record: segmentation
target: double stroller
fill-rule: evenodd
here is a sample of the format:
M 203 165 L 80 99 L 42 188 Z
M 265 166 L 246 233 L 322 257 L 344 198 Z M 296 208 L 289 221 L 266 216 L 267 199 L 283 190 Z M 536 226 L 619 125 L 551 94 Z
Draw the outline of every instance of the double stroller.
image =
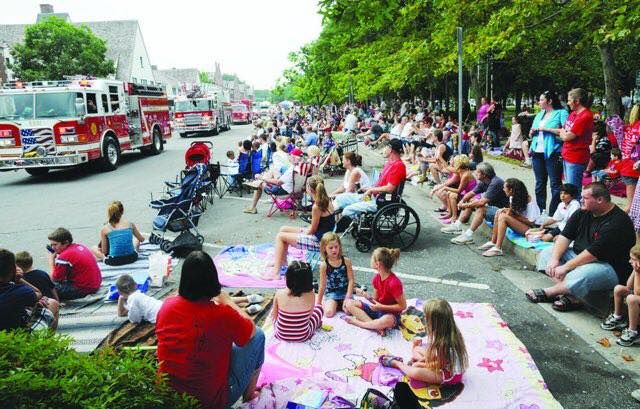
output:
M 194 250 L 201 250 L 204 238 L 197 229 L 198 222 L 206 209 L 207 202 L 211 203 L 213 186 L 209 165 L 211 154 L 210 146 L 202 142 L 194 142 L 185 154 L 186 169 L 181 171 L 175 182 L 165 182 L 165 191 L 162 199 L 151 200 L 150 207 L 159 211 L 153 222 L 153 231 L 148 240 L 154 244 L 159 244 L 161 249 L 168 253 L 172 252 L 177 256 L 185 255 Z M 171 241 L 164 237 L 167 231 L 179 234 L 176 238 Z

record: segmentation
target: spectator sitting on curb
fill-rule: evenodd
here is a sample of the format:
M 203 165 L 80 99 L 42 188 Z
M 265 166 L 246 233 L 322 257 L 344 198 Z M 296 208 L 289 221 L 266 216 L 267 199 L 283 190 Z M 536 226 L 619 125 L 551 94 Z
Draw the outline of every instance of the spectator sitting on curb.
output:
M 561 233 L 570 217 L 580 208 L 580 203 L 574 198 L 577 194 L 577 188 L 571 184 L 564 184 L 561 186 L 560 197 L 560 202 L 553 216 L 544 221 L 540 228 L 529 229 L 525 234 L 529 240 L 529 236 L 540 236 L 543 241 L 548 242 L 554 241 L 557 236 Z
M 81 298 L 98 291 L 102 281 L 101 273 L 96 260 L 90 249 L 81 244 L 74 243 L 71 233 L 66 228 L 57 228 L 48 237 L 50 244 L 48 258 L 48 263 L 58 296 L 62 301 Z
M 543 250 L 538 256 L 537 270 L 550 276 L 556 284 L 546 289 L 532 289 L 525 294 L 532 303 L 553 302 L 552 307 L 559 311 L 568 311 L 580 308 L 582 304 L 576 299 L 584 299 L 589 293 L 597 291 L 610 291 L 618 284 L 625 284 L 631 272 L 631 267 L 627 261 L 628 252 L 635 243 L 635 232 L 629 216 L 612 202 L 610 194 L 603 183 L 596 182 L 586 186 L 582 193 L 582 208 L 573 214 L 551 248 Z M 568 247 L 573 241 L 573 248 Z
M 33 286 L 37 288 L 43 296 L 59 301 L 59 298 L 55 286 L 48 273 L 42 270 L 36 269 L 33 268 L 33 259 L 29 252 L 22 251 L 15 254 L 16 264 L 22 271 L 23 275 L 23 279 Z
M 503 180 L 496 175 L 493 167 L 489 163 L 483 162 L 477 165 L 476 174 L 476 179 L 478 182 L 473 190 L 467 193 L 458 204 L 458 208 L 462 211 L 458 220 L 454 223 L 441 229 L 441 232 L 449 234 L 461 234 L 450 241 L 455 244 L 464 244 L 473 243 L 473 234 L 481 224 L 485 220 L 492 222 L 498 209 L 507 207 L 509 203 L 508 199 L 503 190 Z M 463 231 L 463 224 L 469 220 L 473 212 L 475 211 L 470 227 L 465 231 Z
M 16 268 L 16 260 L 14 254 L 5 249 L 0 249 L 0 312 L 0 330 L 10 330 L 28 327 L 32 330 L 49 328 L 55 331 L 57 327 L 59 306 L 57 301 L 43 296 L 38 289 L 23 279 L 23 271 Z

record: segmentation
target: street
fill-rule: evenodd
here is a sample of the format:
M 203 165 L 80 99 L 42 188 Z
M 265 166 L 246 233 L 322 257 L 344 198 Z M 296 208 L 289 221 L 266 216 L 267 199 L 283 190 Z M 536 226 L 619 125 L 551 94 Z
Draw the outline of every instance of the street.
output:
M 631 375 L 613 366 L 574 332 L 541 307 L 528 302 L 522 291 L 507 278 L 523 268 L 523 262 L 511 255 L 490 259 L 482 258 L 474 246 L 455 246 L 449 243 L 449 238 L 438 231 L 440 226 L 431 215 L 436 204 L 423 191 L 407 184 L 405 199 L 419 214 L 422 224 L 421 235 L 411 250 L 402 254 L 397 271 L 418 278 L 403 278 L 407 298 L 424 298 L 441 297 L 453 302 L 492 303 L 514 333 L 526 346 L 534 358 L 552 394 L 566 408 L 635 407 L 629 392 L 637 387 Z M 77 242 L 92 245 L 97 244 L 99 231 L 106 218 L 106 207 L 111 200 L 123 201 L 126 219 L 137 224 L 144 233 L 149 234 L 155 211 L 147 206 L 152 195 L 161 192 L 164 180 L 173 180 L 180 169 L 184 167 L 184 152 L 191 142 L 200 138 L 183 139 L 174 135 L 161 155 L 148 157 L 139 153 L 123 155 L 123 164 L 113 172 L 97 173 L 82 169 L 56 171 L 43 178 L 31 177 L 25 172 L 0 173 L 0 190 L 3 199 L 0 205 L 0 247 L 14 251 L 27 250 L 33 254 L 36 267 L 44 268 L 48 232 L 60 226 L 68 228 Z M 205 249 L 214 255 L 222 245 L 270 243 L 282 224 L 304 225 L 301 220 L 292 221 L 281 213 L 266 219 L 266 203 L 259 205 L 257 215 L 244 214 L 241 209 L 248 205 L 248 196 L 227 195 L 224 199 L 216 199 L 200 221 L 200 229 L 205 238 Z M 237 142 L 250 134 L 251 126 L 233 126 L 231 131 L 204 138 L 214 144 L 213 161 L 224 162 L 226 150 L 235 150 Z M 368 284 L 371 280 L 369 254 L 359 253 L 355 248 L 353 238 L 344 237 L 345 253 L 354 261 L 356 282 Z M 373 163 L 380 167 L 383 158 L 361 146 L 366 169 Z M 341 182 L 337 176 L 328 183 L 330 190 Z

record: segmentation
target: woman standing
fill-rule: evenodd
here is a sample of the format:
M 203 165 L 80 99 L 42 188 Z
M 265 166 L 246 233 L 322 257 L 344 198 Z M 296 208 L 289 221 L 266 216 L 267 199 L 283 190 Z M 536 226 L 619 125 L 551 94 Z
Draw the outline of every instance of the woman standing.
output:
M 559 134 L 560 138 L 564 143 L 563 144 L 561 153 L 564 160 L 563 167 L 563 171 L 565 183 L 569 183 L 578 187 L 578 195 L 577 199 L 579 199 L 581 194 L 583 173 L 586 168 L 590 158 L 590 152 L 589 148 L 591 144 L 593 129 L 593 114 L 590 108 L 591 101 L 587 92 L 581 88 L 575 88 L 568 92 L 568 106 L 572 111 Z
M 567 111 L 563 109 L 557 94 L 546 90 L 539 98 L 539 105 L 541 110 L 535 117 L 530 131 L 531 143 L 529 150 L 535 177 L 535 192 L 537 204 L 541 211 L 546 210 L 547 190 L 547 179 L 549 180 L 551 192 L 551 201 L 549 207 L 549 215 L 554 213 L 560 201 L 560 189 L 562 182 L 562 163 L 560 157 L 562 143 L 558 137 L 568 117 Z

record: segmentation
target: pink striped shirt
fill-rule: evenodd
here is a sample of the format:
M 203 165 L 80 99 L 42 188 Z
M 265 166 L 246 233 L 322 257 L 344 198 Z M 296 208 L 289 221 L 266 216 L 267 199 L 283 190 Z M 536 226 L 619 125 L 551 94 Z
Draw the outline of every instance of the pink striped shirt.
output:
M 313 309 L 300 312 L 289 312 L 279 309 L 275 324 L 275 337 L 281 340 L 289 342 L 304 342 L 310 339 L 313 335 L 315 331 L 322 323 L 323 309 L 322 305 L 316 305 Z

